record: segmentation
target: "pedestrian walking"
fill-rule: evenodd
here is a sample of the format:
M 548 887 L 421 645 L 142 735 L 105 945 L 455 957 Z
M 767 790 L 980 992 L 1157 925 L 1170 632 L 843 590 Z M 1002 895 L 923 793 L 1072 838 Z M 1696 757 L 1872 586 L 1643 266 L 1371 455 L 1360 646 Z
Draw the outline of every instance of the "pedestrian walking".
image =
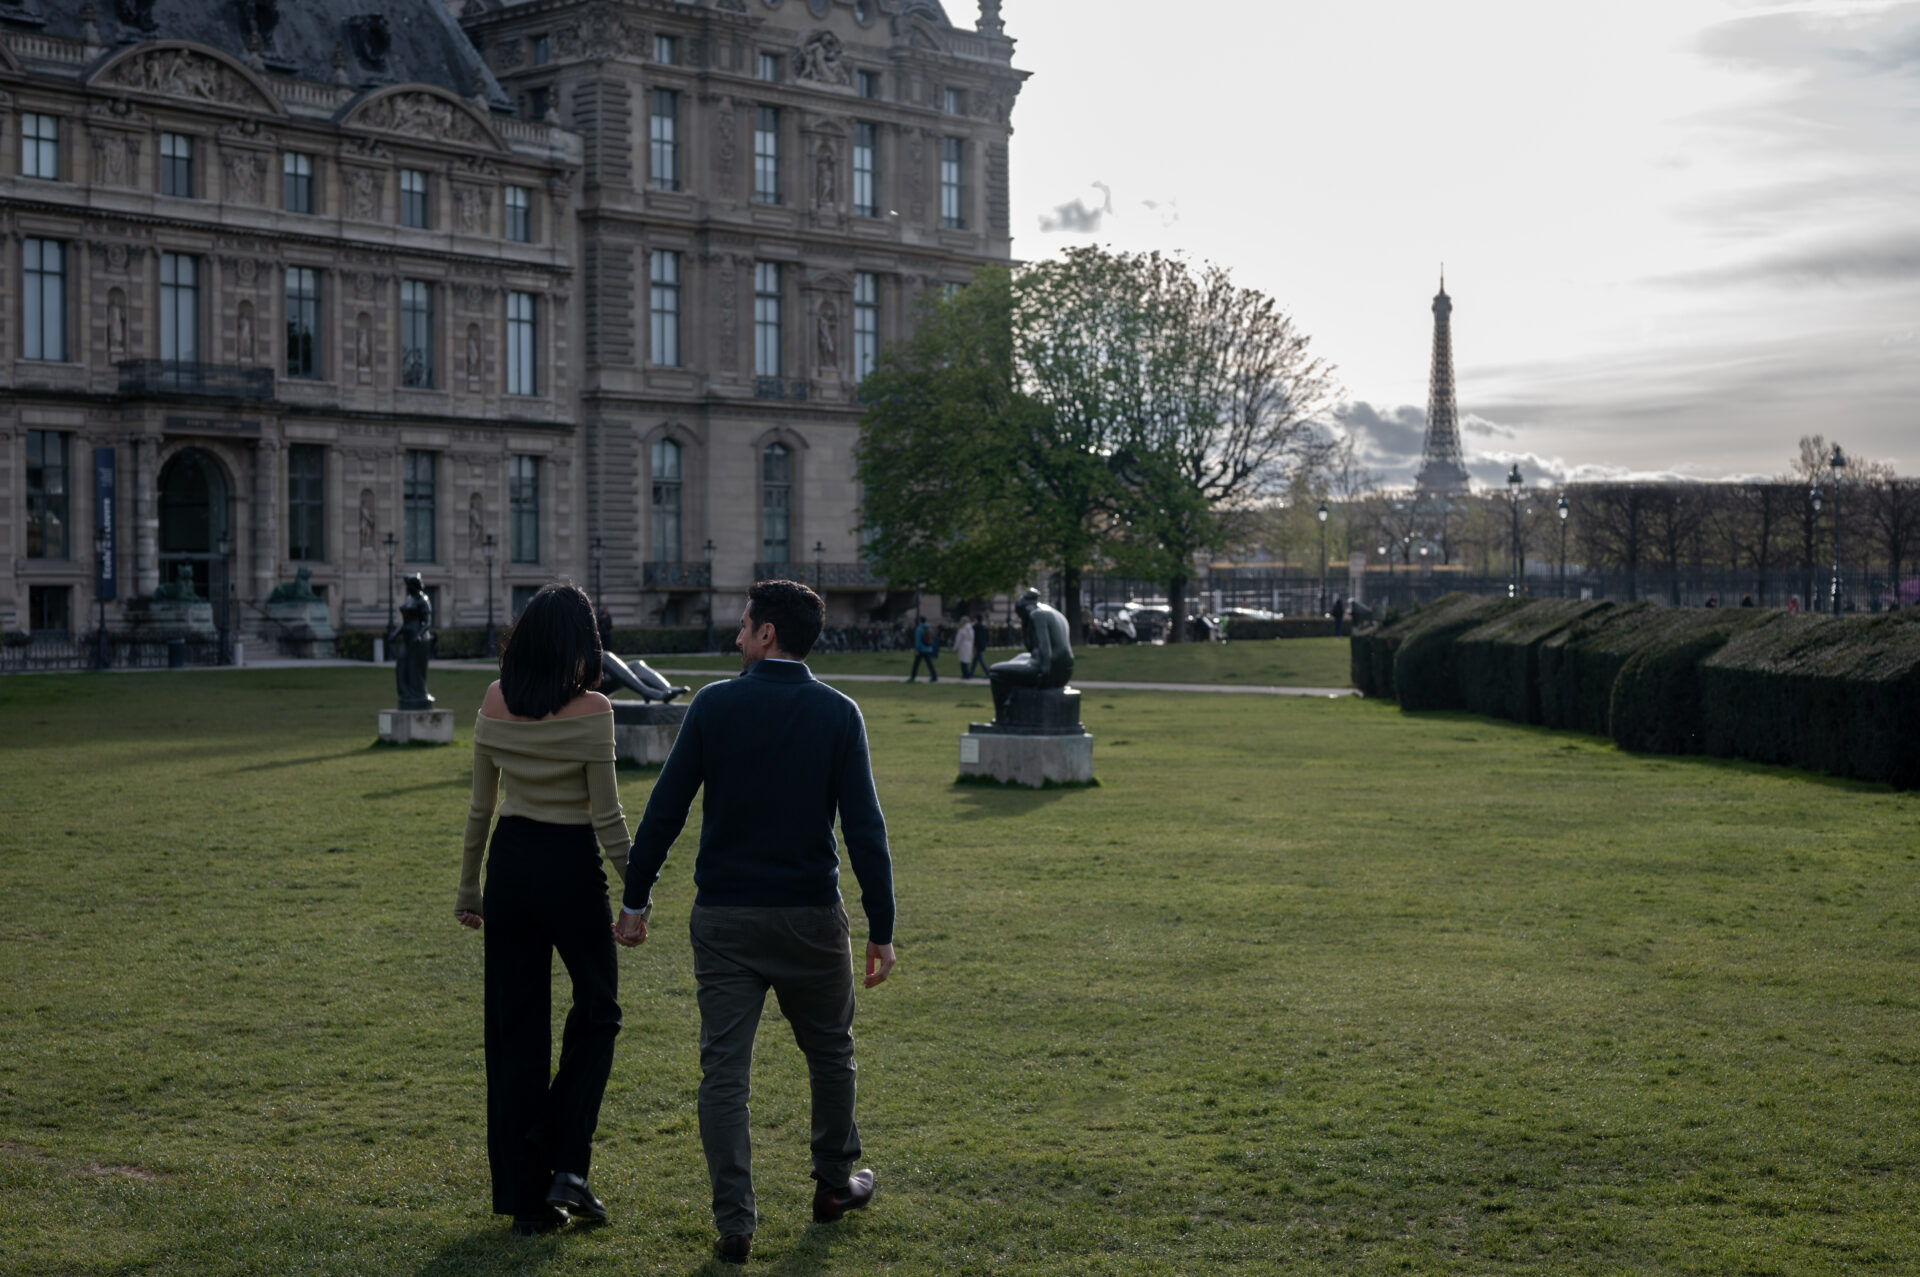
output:
M 960 677 L 964 680 L 971 678 L 970 666 L 973 660 L 975 639 L 971 616 L 967 614 L 962 614 L 957 624 L 955 646 L 955 653 L 961 667 Z
M 938 682 L 938 675 L 935 660 L 939 650 L 937 632 L 931 623 L 923 617 L 916 626 L 913 635 L 914 662 L 908 682 L 915 682 L 923 660 L 929 673 L 929 682 Z
M 977 666 L 982 677 L 989 677 L 985 654 L 989 640 L 989 628 L 984 617 L 974 621 L 972 628 L 972 663 Z

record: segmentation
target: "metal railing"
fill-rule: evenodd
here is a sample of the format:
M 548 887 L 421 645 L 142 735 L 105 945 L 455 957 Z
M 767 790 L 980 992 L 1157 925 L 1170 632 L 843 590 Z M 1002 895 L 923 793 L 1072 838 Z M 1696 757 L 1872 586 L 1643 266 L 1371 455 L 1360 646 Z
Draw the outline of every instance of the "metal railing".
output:
M 121 669 L 167 668 L 177 663 L 192 666 L 214 666 L 228 663 L 218 634 L 164 636 L 107 632 L 104 667 Z M 76 633 L 52 632 L 35 633 L 28 642 L 0 644 L 0 672 L 86 670 L 102 667 L 99 632 Z
M 650 562 L 643 565 L 642 574 L 642 585 L 648 589 L 707 589 L 711 582 L 711 566 L 703 562 Z
M 274 393 L 274 374 L 271 368 L 243 367 L 168 360 L 144 359 L 118 362 L 120 394 L 129 395 L 171 394 L 208 396 L 259 401 L 272 400 Z
M 823 563 L 790 561 L 785 563 L 755 562 L 754 567 L 755 580 L 783 579 L 797 581 L 819 590 L 878 590 L 887 588 L 887 581 L 865 562 L 827 562 Z
M 756 377 L 754 392 L 756 398 L 805 402 L 809 395 L 809 383 L 804 379 L 789 379 L 777 377 Z

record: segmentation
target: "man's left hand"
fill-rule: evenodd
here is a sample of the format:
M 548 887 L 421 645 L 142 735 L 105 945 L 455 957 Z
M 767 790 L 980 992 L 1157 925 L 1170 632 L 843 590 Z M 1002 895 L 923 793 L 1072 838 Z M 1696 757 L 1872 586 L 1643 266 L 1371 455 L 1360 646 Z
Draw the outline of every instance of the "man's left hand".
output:
M 614 939 L 621 945 L 627 947 L 635 947 L 645 942 L 648 936 L 648 924 L 647 915 L 626 912 L 623 908 L 613 926 Z
M 866 971 L 864 987 L 871 988 L 886 980 L 896 961 L 893 944 L 878 945 L 868 942 L 866 952 Z

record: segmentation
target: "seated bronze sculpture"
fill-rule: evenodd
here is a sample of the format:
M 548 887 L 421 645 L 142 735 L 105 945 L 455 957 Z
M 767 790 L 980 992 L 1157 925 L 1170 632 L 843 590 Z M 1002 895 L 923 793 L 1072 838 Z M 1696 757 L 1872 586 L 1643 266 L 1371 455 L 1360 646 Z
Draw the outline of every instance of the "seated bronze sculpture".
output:
M 1038 589 L 1028 588 L 1015 603 L 1015 611 L 1021 618 L 1026 653 L 990 666 L 989 675 L 997 722 L 1007 719 L 1007 700 L 1017 688 L 1048 689 L 1064 688 L 1071 680 L 1074 664 L 1067 622 L 1062 613 L 1042 601 Z

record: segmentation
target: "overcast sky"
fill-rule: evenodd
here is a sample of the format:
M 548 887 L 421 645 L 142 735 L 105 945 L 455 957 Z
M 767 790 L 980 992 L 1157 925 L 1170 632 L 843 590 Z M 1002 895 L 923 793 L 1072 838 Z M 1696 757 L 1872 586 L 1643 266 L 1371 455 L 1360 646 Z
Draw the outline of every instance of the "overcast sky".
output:
M 1177 7 L 1141 0 L 1004 0 L 1003 17 L 1029 79 L 1013 117 L 1015 255 L 1034 260 L 1079 243 L 1172 250 L 1219 262 L 1280 300 L 1338 368 L 1351 401 L 1341 415 L 1375 472 L 1402 481 L 1416 469 L 1424 424 L 1433 292 L 1444 259 L 1453 314 L 1458 395 L 1470 470 L 1494 480 L 1516 459 L 1535 478 L 1644 474 L 1712 478 L 1784 471 L 1802 434 L 1818 433 L 1920 475 L 1920 3 L 1744 0 L 1226 0 Z M 974 22 L 973 0 L 945 0 L 956 23 Z

